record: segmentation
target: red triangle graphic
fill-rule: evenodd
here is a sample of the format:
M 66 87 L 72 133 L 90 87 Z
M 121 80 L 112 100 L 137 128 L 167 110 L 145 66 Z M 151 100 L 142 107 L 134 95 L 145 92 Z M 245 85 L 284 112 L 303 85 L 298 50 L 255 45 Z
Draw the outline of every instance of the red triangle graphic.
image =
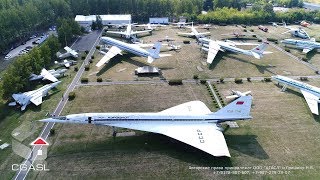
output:
M 49 145 L 49 143 L 44 140 L 44 139 L 40 137 L 36 139 L 36 140 L 31 143 L 31 145 Z

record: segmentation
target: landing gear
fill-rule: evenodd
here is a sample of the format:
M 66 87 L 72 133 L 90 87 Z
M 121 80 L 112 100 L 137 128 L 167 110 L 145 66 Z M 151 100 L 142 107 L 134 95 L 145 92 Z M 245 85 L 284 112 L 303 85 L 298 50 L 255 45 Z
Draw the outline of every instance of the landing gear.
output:
M 113 127 L 113 133 L 112 134 L 113 138 L 115 138 L 117 134 L 115 127 L 113 125 L 112 129 Z

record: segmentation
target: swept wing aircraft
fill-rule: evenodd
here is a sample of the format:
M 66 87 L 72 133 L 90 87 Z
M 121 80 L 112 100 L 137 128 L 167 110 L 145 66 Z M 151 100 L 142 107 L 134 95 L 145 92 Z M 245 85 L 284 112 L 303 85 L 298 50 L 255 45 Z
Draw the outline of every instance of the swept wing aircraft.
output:
M 63 60 L 62 62 L 55 61 L 55 64 L 57 64 L 61 66 L 64 66 L 68 68 L 73 65 L 78 63 L 76 62 L 78 61 L 70 60 L 65 60 L 67 59 Z
M 250 50 L 244 50 L 240 48 L 236 47 L 236 45 L 254 45 L 256 44 L 246 43 L 238 43 L 231 41 L 223 41 L 213 40 L 205 38 L 206 39 L 202 38 L 201 41 L 204 42 L 209 42 L 209 44 L 203 44 L 203 45 L 202 49 L 208 52 L 207 63 L 211 64 L 219 51 L 224 51 L 222 52 L 229 51 L 235 53 L 244 54 L 246 55 L 256 57 L 254 58 L 258 59 L 262 58 L 264 54 L 268 54 L 272 52 L 266 52 L 265 49 L 267 48 L 268 42 L 264 42 L 256 47 Z
M 62 76 L 67 70 L 68 69 L 63 69 L 53 70 L 55 69 L 49 70 L 49 71 L 44 68 L 43 68 L 40 74 L 41 75 L 32 74 L 29 79 L 30 81 L 41 80 L 39 79 L 44 80 L 48 80 L 53 82 L 57 82 L 58 80 L 57 78 Z
M 320 98 L 320 88 L 295 80 L 292 79 L 284 76 L 278 75 L 274 76 L 272 76 L 272 79 L 283 85 L 282 91 L 285 91 L 288 86 L 290 86 L 299 89 L 300 91 L 303 95 L 310 109 L 313 114 L 319 115 L 318 105 Z
M 23 93 L 13 94 L 12 97 L 14 100 L 14 102 L 9 103 L 9 106 L 15 106 L 19 104 L 21 107 L 21 111 L 24 111 L 27 105 L 28 105 L 31 103 L 35 104 L 37 106 L 41 104 L 42 102 L 42 97 L 46 96 L 47 95 L 49 90 L 57 86 L 61 81 L 59 81 L 49 84 L 46 85 L 36 90 L 25 92 Z
M 233 99 L 238 98 L 244 96 L 250 95 L 251 91 L 242 92 L 233 90 L 230 91 L 232 91 L 232 95 L 228 96 L 225 97 L 228 99 Z
M 137 34 L 146 33 L 150 33 L 153 31 L 151 30 L 137 31 L 133 31 L 132 28 L 132 24 L 128 24 L 126 30 L 124 31 L 107 31 L 107 33 L 114 34 L 118 34 L 125 37 L 127 39 L 129 39 L 133 37 L 136 37 Z
M 183 36 L 192 37 L 196 37 L 197 39 L 205 36 L 211 33 L 209 32 L 205 32 L 201 33 L 197 31 L 195 27 L 193 25 L 189 28 L 191 28 L 191 32 L 190 33 L 178 32 L 178 35 Z
M 310 39 L 312 40 L 303 40 L 289 39 L 285 39 L 281 41 L 281 42 L 285 44 L 297 46 L 296 47 L 303 50 L 303 54 L 304 53 L 306 54 L 314 49 L 319 49 L 320 47 L 320 43 L 316 42 L 314 38 Z
M 62 55 L 59 51 L 57 54 L 58 58 L 63 59 L 71 56 L 75 58 L 78 58 L 78 53 L 74 50 L 67 46 L 63 48 L 65 49 L 64 50 L 67 52 L 63 54 Z
M 134 44 L 130 44 L 108 37 L 101 37 L 101 41 L 104 43 L 112 46 L 102 59 L 95 65 L 100 68 L 103 64 L 108 63 L 110 59 L 119 54 L 122 55 L 122 51 L 124 51 L 132 53 L 139 56 L 146 57 L 148 58 L 148 63 L 152 63 L 155 59 L 157 59 L 161 57 L 170 56 L 169 54 L 158 54 L 160 53 L 161 43 L 159 42 L 155 43 L 153 47 L 151 49 L 147 50 L 141 48 L 141 45 Z
M 211 112 L 209 108 L 203 103 L 200 101 L 191 101 L 162 111 L 157 113 L 92 113 L 74 114 L 61 117 L 52 117 L 47 119 L 39 120 L 42 122 L 67 123 L 91 124 L 98 125 L 103 125 L 107 126 L 125 128 L 162 134 L 170 137 L 190 145 L 214 156 L 224 156 L 231 157 L 221 129 L 218 124 L 227 121 L 244 120 L 251 119 L 250 112 L 252 101 L 252 96 L 243 96 L 216 112 Z

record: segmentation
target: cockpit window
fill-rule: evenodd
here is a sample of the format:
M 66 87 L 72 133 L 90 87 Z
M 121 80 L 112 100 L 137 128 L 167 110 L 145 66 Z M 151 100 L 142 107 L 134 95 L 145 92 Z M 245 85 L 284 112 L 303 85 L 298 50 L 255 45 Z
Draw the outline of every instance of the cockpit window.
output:
M 51 117 L 54 119 L 62 120 L 66 120 L 67 119 L 66 116 L 60 116 L 58 117 Z

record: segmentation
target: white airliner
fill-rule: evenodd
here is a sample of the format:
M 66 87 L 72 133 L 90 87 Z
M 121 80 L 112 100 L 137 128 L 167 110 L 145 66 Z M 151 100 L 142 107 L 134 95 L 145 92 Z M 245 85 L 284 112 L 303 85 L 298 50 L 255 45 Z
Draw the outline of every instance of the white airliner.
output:
M 258 59 L 262 58 L 264 54 L 268 54 L 272 52 L 266 52 L 265 49 L 267 48 L 268 42 L 265 42 L 250 50 L 244 50 L 240 48 L 236 47 L 236 45 L 255 45 L 251 43 L 238 43 L 231 41 L 223 41 L 213 40 L 205 38 L 201 38 L 201 41 L 206 41 L 210 43 L 208 44 L 203 44 L 203 45 L 202 49 L 208 52 L 207 63 L 211 64 L 219 51 L 228 51 L 241 54 L 245 54 L 246 55 L 256 57 L 254 58 Z
M 285 91 L 288 85 L 289 86 L 299 89 L 303 95 L 310 109 L 313 114 L 319 115 L 318 106 L 320 95 L 320 88 L 312 86 L 302 82 L 286 77 L 278 75 L 274 76 L 272 76 L 272 79 L 283 85 L 282 91 Z
M 151 63 L 156 59 L 157 59 L 161 57 L 170 56 L 169 54 L 159 54 L 160 52 L 161 44 L 160 42 L 156 42 L 152 48 L 148 50 L 141 48 L 141 45 L 134 44 L 130 44 L 108 37 L 101 37 L 101 41 L 104 43 L 112 46 L 102 59 L 96 64 L 97 67 L 101 67 L 104 64 L 109 62 L 109 60 L 118 54 L 122 55 L 122 51 L 126 51 L 134 54 L 140 56 L 149 58 L 148 59 L 147 63 Z
M 314 38 L 310 39 L 312 40 L 304 40 L 288 39 L 282 40 L 281 42 L 285 44 L 293 45 L 300 49 L 303 49 L 303 53 L 305 53 L 306 54 L 314 49 L 319 49 L 320 47 L 320 43 L 316 42 Z
M 12 97 L 14 100 L 14 102 L 9 103 L 9 106 L 16 106 L 17 104 L 21 105 L 21 111 L 24 111 L 27 105 L 29 105 L 31 102 L 37 106 L 41 104 L 42 102 L 42 97 L 46 96 L 47 95 L 49 90 L 57 86 L 61 81 L 58 81 L 51 84 L 48 84 L 36 90 L 31 91 L 22 93 L 14 94 L 13 93 Z
M 151 33 L 152 31 L 153 30 L 137 31 L 133 31 L 132 28 L 132 24 L 128 24 L 126 30 L 127 31 L 107 31 L 107 33 L 116 34 L 118 34 L 125 37 L 127 39 L 133 38 L 134 37 L 138 34 L 145 33 Z
M 134 26 L 139 27 L 143 27 L 147 30 L 153 30 L 158 27 L 165 27 L 168 25 L 158 24 L 153 24 L 150 23 L 146 24 L 139 24 Z
M 78 58 L 78 53 L 74 50 L 67 46 L 63 48 L 66 50 L 66 53 L 62 54 L 59 52 L 57 52 L 57 57 L 61 59 L 62 59 L 72 56 L 75 58 Z
M 43 68 L 40 74 L 41 75 L 32 74 L 29 79 L 30 81 L 41 80 L 39 79 L 44 80 L 48 80 L 53 82 L 57 82 L 58 80 L 57 78 L 61 77 L 67 70 L 68 69 L 63 69 L 53 70 L 55 69 L 49 70 L 49 71 L 44 68 Z
M 200 101 L 192 101 L 173 107 L 157 113 L 92 113 L 74 114 L 61 117 L 52 117 L 47 119 L 39 120 L 42 122 L 67 123 L 92 124 L 99 125 L 103 125 L 107 126 L 125 128 L 162 134 L 183 142 L 210 154 L 214 156 L 226 156 L 231 157 L 221 129 L 217 123 L 228 121 L 251 119 L 250 112 L 252 101 L 252 96 L 243 96 L 216 112 L 211 112 L 210 110 L 205 104 Z
M 306 31 L 301 28 L 295 28 L 287 26 L 286 27 L 286 23 L 284 23 L 284 27 L 288 29 L 289 29 L 289 30 L 281 34 L 289 33 L 293 36 L 295 37 L 299 37 L 303 39 L 310 39 L 310 37 Z

